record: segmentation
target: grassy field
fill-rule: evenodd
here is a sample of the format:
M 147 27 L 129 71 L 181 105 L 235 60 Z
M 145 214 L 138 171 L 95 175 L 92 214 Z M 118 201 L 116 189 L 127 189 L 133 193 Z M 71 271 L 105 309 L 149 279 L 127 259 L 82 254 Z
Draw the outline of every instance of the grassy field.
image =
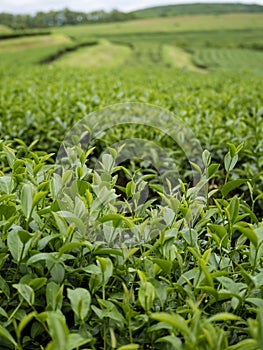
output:
M 11 33 L 12 31 L 10 28 L 4 25 L 0 25 L 0 34 L 2 34 Z
M 96 68 L 106 67 L 111 68 L 118 66 L 125 63 L 131 52 L 130 48 L 125 46 L 117 45 L 112 44 L 106 41 L 102 41 L 97 45 L 90 48 L 84 48 L 80 50 L 75 53 L 70 53 L 62 57 L 62 59 L 58 60 L 57 64 L 61 66 L 68 67 Z
M 6 52 L 10 53 L 14 52 L 25 51 L 32 48 L 38 48 L 54 46 L 61 44 L 67 44 L 71 43 L 72 40 L 68 37 L 61 34 L 54 34 L 52 35 L 45 35 L 29 37 L 19 38 L 7 40 L 2 40 L 0 43 L 0 47 L 1 53 L 6 53 Z
M 181 49 L 173 46 L 165 45 L 163 47 L 163 59 L 165 63 L 174 67 L 181 68 L 191 71 L 200 72 L 208 72 L 204 69 L 198 68 L 197 66 L 193 64 L 192 59 L 192 55 Z M 202 60 L 202 64 L 199 64 L 199 66 L 203 65 L 204 67 L 205 65 Z
M 261 350 L 263 322 L 263 144 L 262 15 L 236 14 L 232 15 L 165 18 L 134 21 L 125 23 L 53 28 L 51 35 L 0 40 L 0 268 L 0 350 L 114 350 L 195 350 Z
M 77 38 L 85 38 L 88 36 L 94 36 L 114 34 L 115 35 L 158 32 L 165 33 L 173 32 L 173 33 L 186 31 L 205 30 L 209 31 L 213 30 L 228 29 L 226 30 L 235 29 L 263 29 L 263 14 L 228 14 L 224 15 L 208 15 L 186 16 L 163 18 L 144 19 L 131 21 L 105 24 L 95 24 L 83 26 L 67 26 L 54 30 L 61 33 L 71 35 Z
M 62 34 L 53 34 L 51 35 L 44 35 L 28 37 L 16 38 L 1 40 L 0 43 L 0 56 L 1 62 L 0 69 L 4 67 L 9 66 L 15 65 L 20 66 L 36 64 L 44 58 L 66 47 L 67 46 L 71 46 L 72 41 L 69 37 Z
M 120 59 L 116 60 L 118 54 L 115 48 L 111 58 L 102 58 L 103 54 L 101 48 L 81 48 L 82 52 L 74 51 L 59 60 L 70 65 L 82 61 L 81 66 L 85 66 L 85 62 L 91 62 L 94 50 L 102 57 L 97 61 L 98 66 L 108 65 L 107 60 L 115 61 L 115 66 L 124 61 L 121 57 L 126 57 L 128 64 L 134 65 L 143 64 L 164 65 L 169 64 L 176 65 L 176 61 L 182 60 L 188 60 L 190 69 L 204 68 L 211 69 L 232 67 L 239 68 L 250 67 L 258 72 L 262 70 L 261 50 L 263 46 L 262 14 L 228 14 L 219 16 L 205 15 L 177 17 L 141 20 L 119 23 L 53 28 L 53 35 L 4 40 L 0 43 L 1 50 L 0 55 L 3 62 L 14 62 L 15 64 L 34 63 L 44 60 L 62 50 L 68 47 L 79 47 L 83 44 L 94 41 L 98 41 L 106 39 L 116 45 L 120 51 Z M 91 54 L 89 60 L 83 56 L 85 51 Z M 173 59 L 176 50 L 181 59 Z M 167 62 L 167 46 L 171 47 L 169 51 Z M 235 64 L 230 64 L 232 54 Z M 128 53 L 129 45 L 132 52 Z M 20 51 L 19 56 L 15 52 Z M 220 65 L 215 61 L 221 61 Z M 94 66 L 95 62 L 90 65 Z

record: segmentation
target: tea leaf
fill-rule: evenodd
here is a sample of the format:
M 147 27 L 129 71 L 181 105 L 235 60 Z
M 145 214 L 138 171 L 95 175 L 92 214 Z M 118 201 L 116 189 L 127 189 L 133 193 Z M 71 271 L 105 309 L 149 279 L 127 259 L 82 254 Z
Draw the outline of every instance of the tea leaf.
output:
M 71 305 L 72 308 L 77 317 L 81 319 L 83 321 L 87 316 L 90 309 L 91 297 L 89 291 L 85 289 L 81 288 L 77 288 L 74 290 L 67 289 L 68 298 L 70 299 Z

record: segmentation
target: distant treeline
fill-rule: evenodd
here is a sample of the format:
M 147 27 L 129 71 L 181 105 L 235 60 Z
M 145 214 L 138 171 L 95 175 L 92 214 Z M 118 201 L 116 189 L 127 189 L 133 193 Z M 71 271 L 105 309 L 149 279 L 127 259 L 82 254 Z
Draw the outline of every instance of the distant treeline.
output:
M 166 5 L 143 9 L 127 13 L 122 12 L 117 10 L 113 10 L 109 12 L 102 10 L 94 11 L 89 13 L 72 11 L 68 9 L 64 9 L 59 11 L 39 12 L 34 15 L 24 14 L 16 14 L 0 13 L 0 23 L 15 29 L 46 28 L 56 26 L 96 23 L 102 23 L 124 21 L 142 18 L 153 18 L 170 16 L 187 15 L 210 14 L 218 15 L 228 13 L 263 13 L 263 6 L 252 4 L 228 3 L 196 3 L 194 4 Z
M 89 13 L 72 11 L 68 9 L 64 9 L 59 11 L 38 12 L 34 15 L 24 14 L 18 14 L 0 13 L 0 24 L 8 26 L 14 29 L 42 28 L 44 28 L 55 26 L 71 25 L 93 23 L 102 23 L 123 21 L 132 19 L 136 18 L 134 14 L 128 13 L 124 13 L 117 10 L 113 10 L 109 12 L 102 10 L 90 12 Z

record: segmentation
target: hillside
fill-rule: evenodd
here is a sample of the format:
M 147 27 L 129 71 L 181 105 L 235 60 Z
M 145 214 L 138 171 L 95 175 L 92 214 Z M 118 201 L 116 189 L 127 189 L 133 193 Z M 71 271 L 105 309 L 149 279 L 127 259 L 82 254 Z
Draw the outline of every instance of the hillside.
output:
M 131 14 L 138 18 L 148 18 L 161 17 L 183 15 L 208 14 L 215 14 L 238 13 L 258 13 L 263 12 L 263 6 L 254 4 L 228 3 L 196 3 L 194 4 L 167 5 L 148 8 L 143 9 L 134 11 L 129 14 Z

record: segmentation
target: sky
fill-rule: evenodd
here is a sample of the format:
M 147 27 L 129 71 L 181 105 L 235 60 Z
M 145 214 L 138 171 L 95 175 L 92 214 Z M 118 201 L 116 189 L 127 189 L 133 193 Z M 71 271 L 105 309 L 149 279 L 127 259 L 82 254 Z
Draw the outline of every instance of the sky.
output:
M 123 0 L 98 0 L 100 1 L 92 0 L 0 0 L 0 12 L 17 13 L 30 13 L 32 14 L 38 11 L 60 10 L 67 7 L 72 10 L 78 10 L 88 12 L 102 9 L 106 10 L 117 9 L 121 11 L 129 11 L 141 8 L 149 7 L 168 4 L 202 2 L 219 3 L 234 2 L 251 3 L 255 3 L 263 5 L 263 0 L 197 0 L 199 1 L 191 0 L 170 1 L 168 0 L 135 0 L 131 1 Z

